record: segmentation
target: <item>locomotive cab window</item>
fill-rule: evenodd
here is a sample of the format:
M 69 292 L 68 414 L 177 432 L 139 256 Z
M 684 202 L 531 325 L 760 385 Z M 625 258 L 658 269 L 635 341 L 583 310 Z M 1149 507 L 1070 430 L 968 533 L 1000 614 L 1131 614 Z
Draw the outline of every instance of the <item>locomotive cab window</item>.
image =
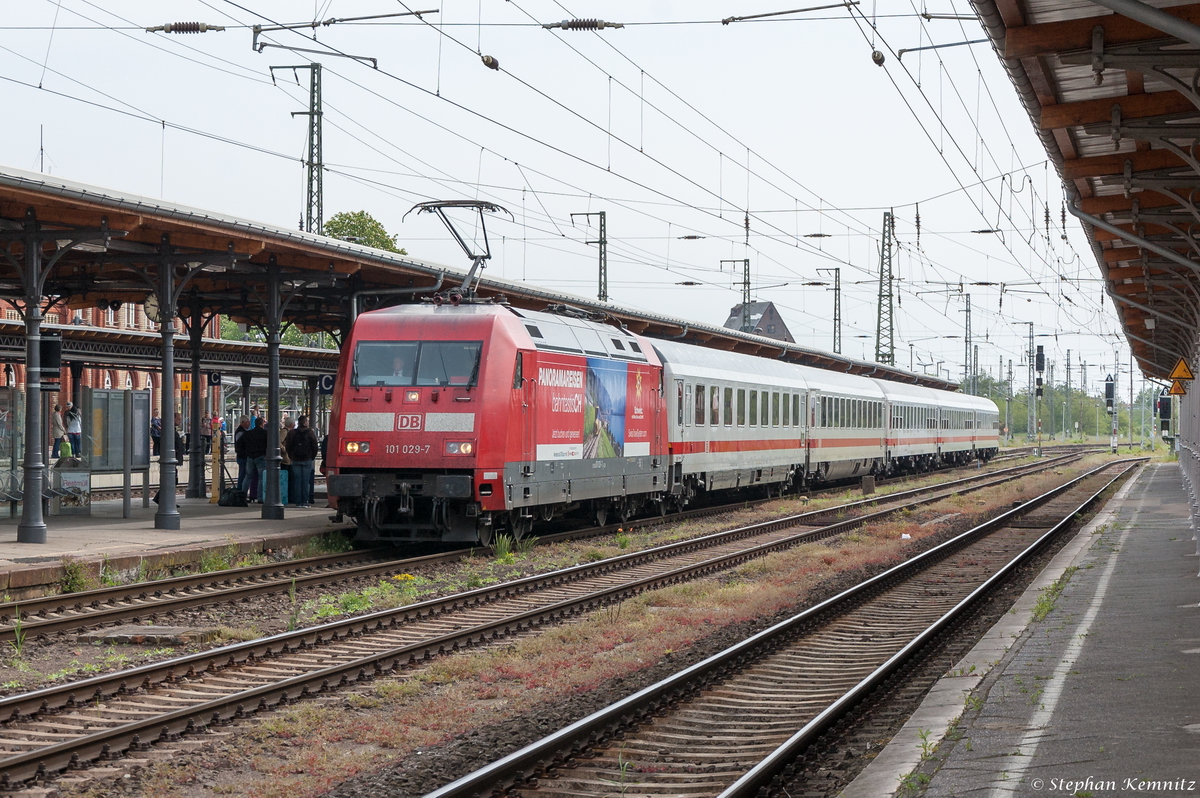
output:
M 357 344 L 354 352 L 352 385 L 357 386 L 438 386 L 453 385 L 469 387 L 477 384 L 482 345 L 481 341 L 428 341 L 424 342 L 362 341 Z

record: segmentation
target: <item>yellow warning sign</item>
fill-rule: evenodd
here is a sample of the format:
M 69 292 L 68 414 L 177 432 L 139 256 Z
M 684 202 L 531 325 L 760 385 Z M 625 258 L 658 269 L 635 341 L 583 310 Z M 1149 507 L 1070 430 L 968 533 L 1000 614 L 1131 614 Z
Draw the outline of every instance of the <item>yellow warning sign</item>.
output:
M 1174 381 L 1185 380 L 1193 380 L 1195 376 L 1183 358 L 1180 358 L 1168 378 Z
M 192 383 L 190 379 L 185 380 L 181 380 L 180 391 L 192 391 Z
M 1182 396 L 1186 395 L 1186 387 L 1181 380 L 1177 379 L 1173 381 L 1173 382 L 1168 395 L 1175 396 Z

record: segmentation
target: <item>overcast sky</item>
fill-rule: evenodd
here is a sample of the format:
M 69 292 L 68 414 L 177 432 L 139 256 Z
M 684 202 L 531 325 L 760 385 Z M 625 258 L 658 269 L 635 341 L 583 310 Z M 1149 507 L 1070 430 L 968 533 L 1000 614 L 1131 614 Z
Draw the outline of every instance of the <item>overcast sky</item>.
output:
M 873 359 L 883 211 L 896 210 L 896 365 L 963 375 L 963 292 L 969 294 L 981 370 L 993 374 L 1011 359 L 1019 389 L 1029 321 L 1060 378 L 1070 348 L 1075 386 L 1082 360 L 1095 393 L 1120 346 L 1126 372 L 1129 355 L 1081 232 L 1069 215 L 1064 239 L 1061 186 L 988 43 L 896 54 L 900 51 L 985 38 L 966 0 L 894 0 L 720 24 L 723 18 L 798 8 L 798 3 L 486 0 L 409 3 L 396 0 L 178 0 L 174 2 L 29 0 L 8 4 L 0 36 L 0 74 L 9 114 L 0 132 L 3 163 L 92 184 L 285 226 L 297 226 L 304 208 L 306 133 L 309 73 L 268 67 L 323 63 L 325 214 L 364 209 L 381 221 L 414 258 L 464 267 L 469 262 L 434 216 L 403 215 L 415 203 L 433 199 L 481 199 L 500 204 L 513 215 L 489 218 L 494 274 L 584 296 L 596 295 L 596 224 L 570 214 L 607 211 L 610 296 L 616 304 L 720 324 L 741 297 L 741 268 L 720 261 L 750 259 L 754 298 L 775 301 L 798 342 L 831 349 L 833 294 L 823 286 L 805 286 L 842 270 L 845 355 Z M 260 34 L 259 43 L 325 51 L 317 55 L 270 46 L 256 53 L 250 26 L 434 10 L 421 18 L 399 17 Z M 224 25 L 227 30 L 194 35 L 147 34 L 142 28 L 182 20 Z M 597 17 L 626 27 L 596 31 L 544 30 L 542 23 Z M 969 17 L 926 21 L 919 12 Z M 499 60 L 499 71 L 483 66 L 481 54 Z M 884 54 L 883 68 L 872 62 L 872 48 Z

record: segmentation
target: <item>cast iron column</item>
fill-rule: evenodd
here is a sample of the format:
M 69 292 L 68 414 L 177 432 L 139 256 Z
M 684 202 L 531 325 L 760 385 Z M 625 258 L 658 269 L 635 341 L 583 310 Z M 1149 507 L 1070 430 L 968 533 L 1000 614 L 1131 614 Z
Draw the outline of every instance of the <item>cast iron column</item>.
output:
M 251 373 L 242 373 L 240 376 L 242 388 L 242 415 L 249 416 L 251 408 L 250 394 L 252 375 Z
M 319 399 L 318 386 L 319 378 L 315 377 L 309 377 L 307 381 L 307 401 L 308 407 L 307 414 L 309 417 L 309 426 L 315 430 L 318 428 L 318 403 Z
M 171 256 L 168 236 L 163 236 L 159 269 L 159 283 L 158 296 L 161 315 L 160 328 L 162 343 L 162 370 L 161 375 L 160 410 L 163 428 L 160 444 L 160 484 L 158 510 L 155 515 L 155 529 L 180 530 L 180 517 L 176 502 L 177 464 L 175 448 L 174 403 L 174 321 L 177 312 L 174 279 L 174 261 Z
M 43 515 L 42 497 L 45 480 L 45 445 L 41 421 L 41 366 L 40 362 L 41 322 L 40 292 L 41 282 L 42 254 L 37 221 L 29 220 L 24 224 L 27 234 L 24 240 L 26 352 L 26 390 L 23 493 L 24 497 L 22 515 L 17 531 L 17 542 L 46 544 L 47 540 L 47 528 Z
M 202 449 L 203 438 L 201 432 L 203 419 L 201 418 L 200 363 L 203 327 L 200 321 L 200 309 L 193 303 L 189 320 L 189 332 L 191 355 L 190 425 L 189 444 L 189 482 L 185 495 L 189 498 L 206 498 L 205 471 L 205 460 Z
M 279 475 L 281 459 L 279 444 L 280 360 L 279 356 L 281 313 L 279 274 L 279 267 L 273 256 L 267 267 L 266 325 L 269 366 L 268 405 L 265 415 L 268 427 L 266 492 L 264 497 L 261 517 L 265 519 L 280 520 L 284 518 L 284 508 L 280 500 Z
M 71 391 L 72 401 L 76 409 L 82 413 L 82 406 L 83 392 L 82 377 L 84 369 L 84 363 L 76 361 L 68 363 L 70 371 L 72 384 Z M 78 457 L 83 453 L 73 453 Z

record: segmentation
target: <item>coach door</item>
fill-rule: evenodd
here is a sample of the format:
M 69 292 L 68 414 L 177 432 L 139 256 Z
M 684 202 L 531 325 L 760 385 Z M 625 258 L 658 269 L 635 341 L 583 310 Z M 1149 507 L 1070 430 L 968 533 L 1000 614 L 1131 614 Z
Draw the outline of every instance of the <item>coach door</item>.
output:
M 535 472 L 536 462 L 536 444 L 537 382 L 535 378 L 537 371 L 535 365 L 533 352 L 522 352 L 524 378 L 522 388 L 522 427 L 521 440 L 523 468 L 524 473 L 529 474 Z

